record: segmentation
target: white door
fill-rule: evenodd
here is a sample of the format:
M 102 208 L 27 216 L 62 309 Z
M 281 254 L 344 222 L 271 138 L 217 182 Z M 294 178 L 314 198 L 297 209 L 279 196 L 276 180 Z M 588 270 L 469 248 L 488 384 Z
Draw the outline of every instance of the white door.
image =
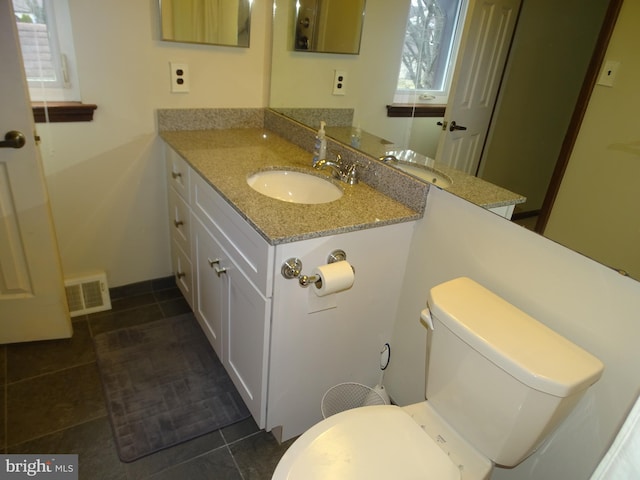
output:
M 482 152 L 517 19 L 521 0 L 470 0 L 458 57 L 437 151 L 436 160 L 475 176 Z
M 49 206 L 39 151 L 35 143 L 34 126 L 22 62 L 19 50 L 15 22 L 11 0 L 0 0 L 0 134 L 0 141 L 4 140 L 7 132 L 22 132 L 25 142 L 21 148 L 14 148 L 5 141 L 0 149 L 0 343 L 7 343 L 68 337 L 73 334 L 67 307 L 60 261 Z

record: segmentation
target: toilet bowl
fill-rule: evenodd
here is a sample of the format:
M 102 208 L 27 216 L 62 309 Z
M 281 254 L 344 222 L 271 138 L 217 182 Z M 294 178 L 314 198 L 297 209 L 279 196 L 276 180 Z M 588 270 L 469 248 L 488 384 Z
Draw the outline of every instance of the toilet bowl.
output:
M 437 414 L 426 401 L 405 407 L 390 405 L 361 407 L 334 415 L 312 427 L 297 439 L 281 459 L 271 480 L 324 480 L 389 479 L 480 480 L 488 480 L 493 464 L 457 435 Z
M 434 287 L 429 291 L 428 306 L 420 315 L 429 326 L 430 341 L 426 381 L 426 401 L 407 406 L 365 406 L 334 415 L 315 425 L 297 439 L 281 459 L 273 475 L 273 480 L 365 480 L 379 479 L 488 480 L 494 465 L 513 467 L 532 454 L 569 414 L 589 387 L 600 378 L 604 367 L 598 359 L 472 280 L 463 276 Z

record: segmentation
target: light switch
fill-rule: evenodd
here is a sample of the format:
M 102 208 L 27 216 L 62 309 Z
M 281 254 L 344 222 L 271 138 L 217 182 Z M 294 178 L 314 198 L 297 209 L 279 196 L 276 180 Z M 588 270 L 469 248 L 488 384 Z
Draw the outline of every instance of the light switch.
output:
M 605 61 L 601 72 L 597 82 L 598 85 L 612 87 L 614 83 L 618 70 L 620 66 L 620 62 L 616 61 Z

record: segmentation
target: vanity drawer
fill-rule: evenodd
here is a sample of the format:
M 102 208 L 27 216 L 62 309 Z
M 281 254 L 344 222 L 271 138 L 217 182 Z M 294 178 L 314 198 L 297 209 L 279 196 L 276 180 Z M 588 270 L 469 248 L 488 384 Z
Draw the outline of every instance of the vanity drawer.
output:
M 193 308 L 194 295 L 193 294 L 193 271 L 192 264 L 188 256 L 182 250 L 176 242 L 172 241 L 171 255 L 172 257 L 172 267 L 175 280 L 177 285 L 182 292 L 189 305 Z
M 269 245 L 217 192 L 198 175 L 194 174 L 192 178 L 192 208 L 194 213 L 218 239 L 221 245 L 229 254 L 237 265 L 262 294 L 269 298 L 272 294 L 272 276 L 274 248 Z
M 172 149 L 167 146 L 166 149 L 166 163 L 168 184 L 176 190 L 186 201 L 188 203 L 190 202 L 191 180 L 191 169 L 185 160 Z
M 191 251 L 191 233 L 190 229 L 191 225 L 190 210 L 186 202 L 176 191 L 173 187 L 169 187 L 169 219 L 171 236 L 172 240 L 178 244 L 188 257 Z

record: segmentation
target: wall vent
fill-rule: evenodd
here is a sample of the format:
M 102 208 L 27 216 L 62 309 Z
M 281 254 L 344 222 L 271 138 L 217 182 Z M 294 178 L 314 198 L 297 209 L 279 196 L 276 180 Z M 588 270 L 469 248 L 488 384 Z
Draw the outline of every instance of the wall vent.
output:
M 95 274 L 83 275 L 65 279 L 65 286 L 67 301 L 71 317 L 112 309 L 107 282 L 105 273 L 101 272 Z

